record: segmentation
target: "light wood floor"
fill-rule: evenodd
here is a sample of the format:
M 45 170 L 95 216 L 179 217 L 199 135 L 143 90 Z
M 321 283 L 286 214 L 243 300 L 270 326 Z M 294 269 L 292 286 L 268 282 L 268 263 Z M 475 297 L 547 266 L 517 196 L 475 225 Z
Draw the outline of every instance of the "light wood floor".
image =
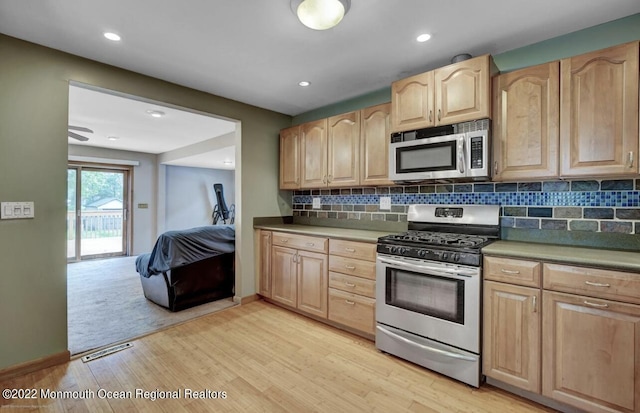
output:
M 12 380 L 0 382 L 0 389 L 42 389 L 85 392 L 92 391 L 94 396 L 83 400 L 61 399 L 0 400 L 0 411 L 83 412 L 209 412 L 376 412 L 532 412 L 553 411 L 488 385 L 475 389 L 378 351 L 371 342 L 261 301 L 257 301 L 200 318 L 136 340 L 131 348 L 85 364 L 76 359 L 65 365 L 47 369 Z M 136 389 L 147 391 L 181 391 L 177 400 L 150 400 L 136 397 Z M 186 397 L 186 389 L 227 393 L 225 398 L 201 400 Z M 98 398 L 99 390 L 132 392 L 132 399 Z

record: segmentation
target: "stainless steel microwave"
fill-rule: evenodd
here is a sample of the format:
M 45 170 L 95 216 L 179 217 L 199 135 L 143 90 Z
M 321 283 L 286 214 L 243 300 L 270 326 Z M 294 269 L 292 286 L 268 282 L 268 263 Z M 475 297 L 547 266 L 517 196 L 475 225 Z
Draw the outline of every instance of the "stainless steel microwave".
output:
M 389 178 L 394 181 L 411 182 L 434 180 L 460 180 L 478 181 L 490 179 L 490 136 L 488 127 L 476 130 L 454 133 L 456 129 L 461 129 L 454 125 L 446 127 L 435 128 L 396 133 L 391 135 L 389 158 Z

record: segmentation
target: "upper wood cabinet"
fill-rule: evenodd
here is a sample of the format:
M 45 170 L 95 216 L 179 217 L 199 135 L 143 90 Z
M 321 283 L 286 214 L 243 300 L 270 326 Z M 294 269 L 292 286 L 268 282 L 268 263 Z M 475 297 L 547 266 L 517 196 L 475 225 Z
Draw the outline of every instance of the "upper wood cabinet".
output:
M 634 175 L 638 173 L 637 159 L 638 155 L 638 97 L 639 59 L 638 42 L 633 42 L 561 60 L 561 120 L 560 125 L 561 169 L 560 174 L 564 176 L 607 175 Z
M 327 168 L 328 174 L 326 179 L 328 187 L 349 186 L 359 185 L 360 181 L 359 177 L 360 171 L 359 163 L 360 157 L 360 111 L 357 111 L 335 116 L 328 118 L 328 145 Z
M 394 132 L 407 130 L 424 128 L 434 126 L 434 73 L 431 71 L 393 82 L 391 86 L 392 102 L 391 131 Z
M 386 103 L 361 110 L 360 147 L 360 185 L 391 185 L 394 183 L 388 179 L 389 171 L 389 144 L 391 103 Z
M 490 91 L 492 75 L 497 72 L 491 57 L 488 54 L 436 69 L 434 72 L 436 125 L 450 124 L 491 117 Z
M 326 186 L 327 182 L 327 119 L 321 119 L 321 120 L 310 122 L 300 125 L 301 147 L 301 181 L 300 188 L 316 188 Z
M 395 132 L 456 123 L 491 117 L 490 104 L 490 79 L 496 70 L 490 55 L 484 55 L 397 81 L 392 83 L 392 122 L 391 131 Z
M 279 185 L 280 189 L 298 189 L 300 186 L 300 126 L 296 126 L 287 129 L 281 130 L 280 135 L 279 164 L 280 164 L 279 173 Z
M 553 178 L 558 176 L 559 123 L 559 80 L 559 61 L 522 69 L 495 77 L 493 83 L 493 129 L 494 177 L 495 181 Z

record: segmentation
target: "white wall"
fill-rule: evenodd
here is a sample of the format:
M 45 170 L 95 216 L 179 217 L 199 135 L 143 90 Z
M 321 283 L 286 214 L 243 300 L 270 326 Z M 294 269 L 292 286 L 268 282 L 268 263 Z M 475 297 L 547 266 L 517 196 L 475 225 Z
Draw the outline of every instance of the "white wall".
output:
M 218 183 L 223 184 L 223 190 L 226 203 L 229 208 L 235 203 L 235 170 L 221 170 L 178 166 L 166 165 L 165 196 L 165 230 L 177 230 L 212 224 L 212 210 L 217 203 L 213 189 L 213 184 Z

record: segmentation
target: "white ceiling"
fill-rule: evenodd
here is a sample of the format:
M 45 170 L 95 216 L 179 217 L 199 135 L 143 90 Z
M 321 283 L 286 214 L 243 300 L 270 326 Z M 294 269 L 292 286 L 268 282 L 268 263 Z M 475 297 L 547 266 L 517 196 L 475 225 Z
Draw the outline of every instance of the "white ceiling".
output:
M 112 0 L 103 2 L 80 0 L 0 0 L 0 32 L 15 37 L 224 97 L 290 115 L 295 115 L 388 87 L 392 81 L 447 64 L 454 55 L 468 53 L 474 55 L 499 53 L 640 12 L 640 0 L 452 0 L 433 2 L 422 0 L 352 0 L 350 10 L 338 27 L 325 31 L 314 31 L 303 26 L 292 13 L 289 0 Z M 114 31 L 122 36 L 122 42 L 112 43 L 102 36 L 103 31 Z M 433 38 L 425 43 L 415 42 L 416 35 L 429 32 Z M 311 86 L 304 88 L 297 85 L 300 80 L 311 81 Z M 161 150 L 159 141 L 155 141 L 151 150 Z M 181 136 L 180 141 L 193 137 Z
M 235 148 L 233 139 L 220 139 L 235 133 L 235 122 L 201 114 L 175 107 L 116 94 L 112 92 L 71 85 L 69 89 L 69 125 L 90 128 L 94 133 L 74 132 L 90 139 L 84 142 L 69 138 L 69 144 L 101 147 L 113 149 L 158 154 L 162 154 L 161 161 L 165 164 L 218 169 L 235 169 Z M 165 114 L 160 118 L 154 118 L 146 111 L 160 111 Z M 109 137 L 118 138 L 112 141 Z

